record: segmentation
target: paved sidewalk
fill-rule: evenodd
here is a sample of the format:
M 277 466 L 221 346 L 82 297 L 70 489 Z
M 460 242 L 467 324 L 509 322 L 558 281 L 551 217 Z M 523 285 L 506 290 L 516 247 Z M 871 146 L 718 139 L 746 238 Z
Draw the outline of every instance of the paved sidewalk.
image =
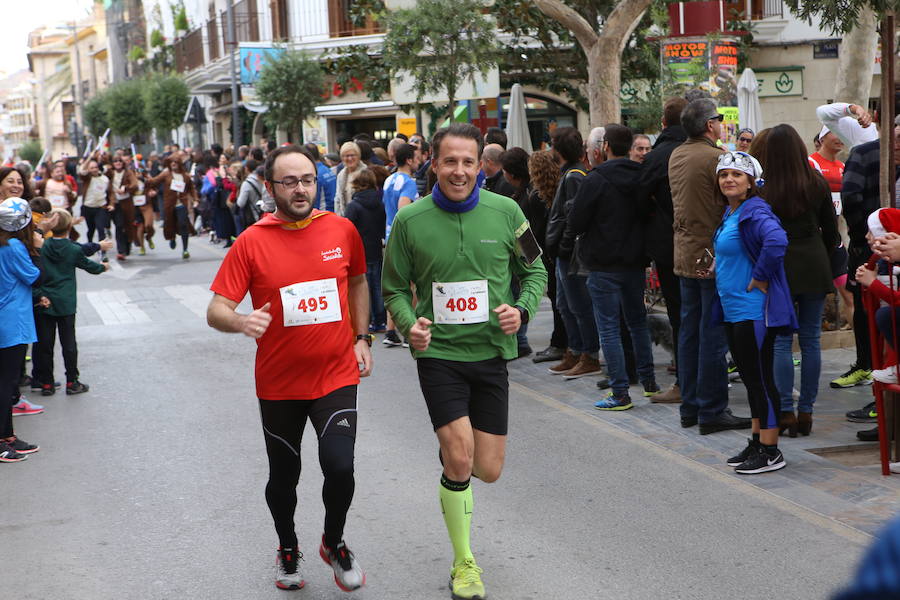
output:
M 855 358 L 855 350 L 835 349 L 822 352 L 823 365 L 812 433 L 809 437 L 782 437 L 779 443 L 788 463 L 786 468 L 778 472 L 754 476 L 739 476 L 724 461 L 745 446 L 749 430 L 729 431 L 700 436 L 697 427 L 686 429 L 680 428 L 679 405 L 650 403 L 642 394 L 641 385 L 632 386 L 630 393 L 636 407 L 623 413 L 594 410 L 593 403 L 606 393 L 596 388 L 597 376 L 568 381 L 548 374 L 547 367 L 554 363 L 533 363 L 530 357 L 510 362 L 510 372 L 512 381 L 678 454 L 868 534 L 875 534 L 886 521 L 900 512 L 900 475 L 882 477 L 875 443 L 858 442 L 856 431 L 873 428 L 875 424 L 847 422 L 846 411 L 859 408 L 872 401 L 872 387 L 864 386 L 847 389 L 831 389 L 829 382 L 844 372 Z M 529 328 L 529 340 L 535 352 L 547 346 L 553 321 L 546 298 L 540 312 Z M 737 416 L 750 416 L 745 387 L 738 381 L 731 384 L 729 405 Z M 675 381 L 665 368 L 671 358 L 661 347 L 654 347 L 657 381 L 664 391 Z M 794 386 L 799 387 L 800 372 L 797 366 Z

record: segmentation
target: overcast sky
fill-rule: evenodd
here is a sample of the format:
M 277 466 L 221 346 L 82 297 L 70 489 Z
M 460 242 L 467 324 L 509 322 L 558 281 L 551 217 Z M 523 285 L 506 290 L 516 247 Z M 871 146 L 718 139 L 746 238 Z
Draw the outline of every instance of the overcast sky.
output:
M 88 15 L 92 0 L 28 0 L 16 4 L 6 0 L 14 10 L 6 10 L 0 21 L 0 69 L 9 74 L 21 69 L 27 69 L 27 37 L 29 32 L 43 25 L 55 25 L 65 21 L 84 17 Z

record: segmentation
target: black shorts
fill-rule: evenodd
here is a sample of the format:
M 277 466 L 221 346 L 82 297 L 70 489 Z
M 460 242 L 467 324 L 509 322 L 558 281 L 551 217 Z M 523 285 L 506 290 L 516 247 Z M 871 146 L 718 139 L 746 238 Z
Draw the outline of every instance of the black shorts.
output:
M 320 398 L 313 400 L 259 400 L 263 426 L 267 434 L 276 436 L 293 448 L 295 440 L 285 441 L 285 437 L 294 437 L 294 432 L 299 432 L 301 437 L 308 417 L 320 439 L 327 434 L 344 435 L 355 438 L 357 427 L 357 385 L 353 385 L 340 388 Z M 296 444 L 299 453 L 299 435 Z
M 507 360 L 499 358 L 476 362 L 462 362 L 431 358 L 421 358 L 416 361 L 420 384 L 435 431 L 460 417 L 468 416 L 474 429 L 497 435 L 506 435 L 508 428 L 508 381 Z

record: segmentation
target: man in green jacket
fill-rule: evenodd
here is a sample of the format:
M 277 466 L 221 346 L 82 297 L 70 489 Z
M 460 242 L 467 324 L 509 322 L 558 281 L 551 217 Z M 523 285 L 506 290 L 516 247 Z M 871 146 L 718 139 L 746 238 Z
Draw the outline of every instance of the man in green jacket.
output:
M 439 489 L 442 511 L 455 554 L 450 583 L 453 599 L 484 598 L 484 588 L 469 543 L 473 502 L 470 481 L 472 474 L 488 484 L 499 479 L 504 461 L 508 414 L 508 378 L 506 361 L 517 357 L 516 331 L 535 314 L 547 280 L 539 249 L 523 213 L 514 200 L 480 189 L 479 166 L 483 142 L 479 130 L 472 125 L 456 123 L 434 135 L 432 167 L 438 179 L 432 194 L 400 210 L 395 219 L 386 252 L 383 276 L 384 299 L 398 329 L 409 340 L 416 363 L 421 387 L 439 443 L 443 470 Z M 521 280 L 521 294 L 513 299 L 510 284 L 513 273 Z M 411 284 L 419 300 L 414 308 Z

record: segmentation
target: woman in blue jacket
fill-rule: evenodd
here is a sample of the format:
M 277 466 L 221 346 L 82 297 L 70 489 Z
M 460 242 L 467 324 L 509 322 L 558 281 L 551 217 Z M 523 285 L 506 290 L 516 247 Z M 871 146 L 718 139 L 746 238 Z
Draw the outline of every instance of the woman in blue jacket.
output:
M 755 474 L 782 469 L 786 464 L 778 445 L 780 401 L 773 374 L 774 342 L 777 334 L 797 329 L 797 322 L 784 269 L 784 257 L 788 242 L 785 231 L 767 203 L 757 195 L 756 181 L 762 176 L 762 170 L 757 160 L 745 153 L 736 151 L 723 154 L 717 164 L 717 179 L 722 198 L 728 205 L 714 239 L 716 283 L 719 301 L 713 308 L 712 318 L 717 323 L 724 322 L 730 350 L 748 393 L 752 422 L 752 437 L 744 450 L 727 461 L 739 474 Z

